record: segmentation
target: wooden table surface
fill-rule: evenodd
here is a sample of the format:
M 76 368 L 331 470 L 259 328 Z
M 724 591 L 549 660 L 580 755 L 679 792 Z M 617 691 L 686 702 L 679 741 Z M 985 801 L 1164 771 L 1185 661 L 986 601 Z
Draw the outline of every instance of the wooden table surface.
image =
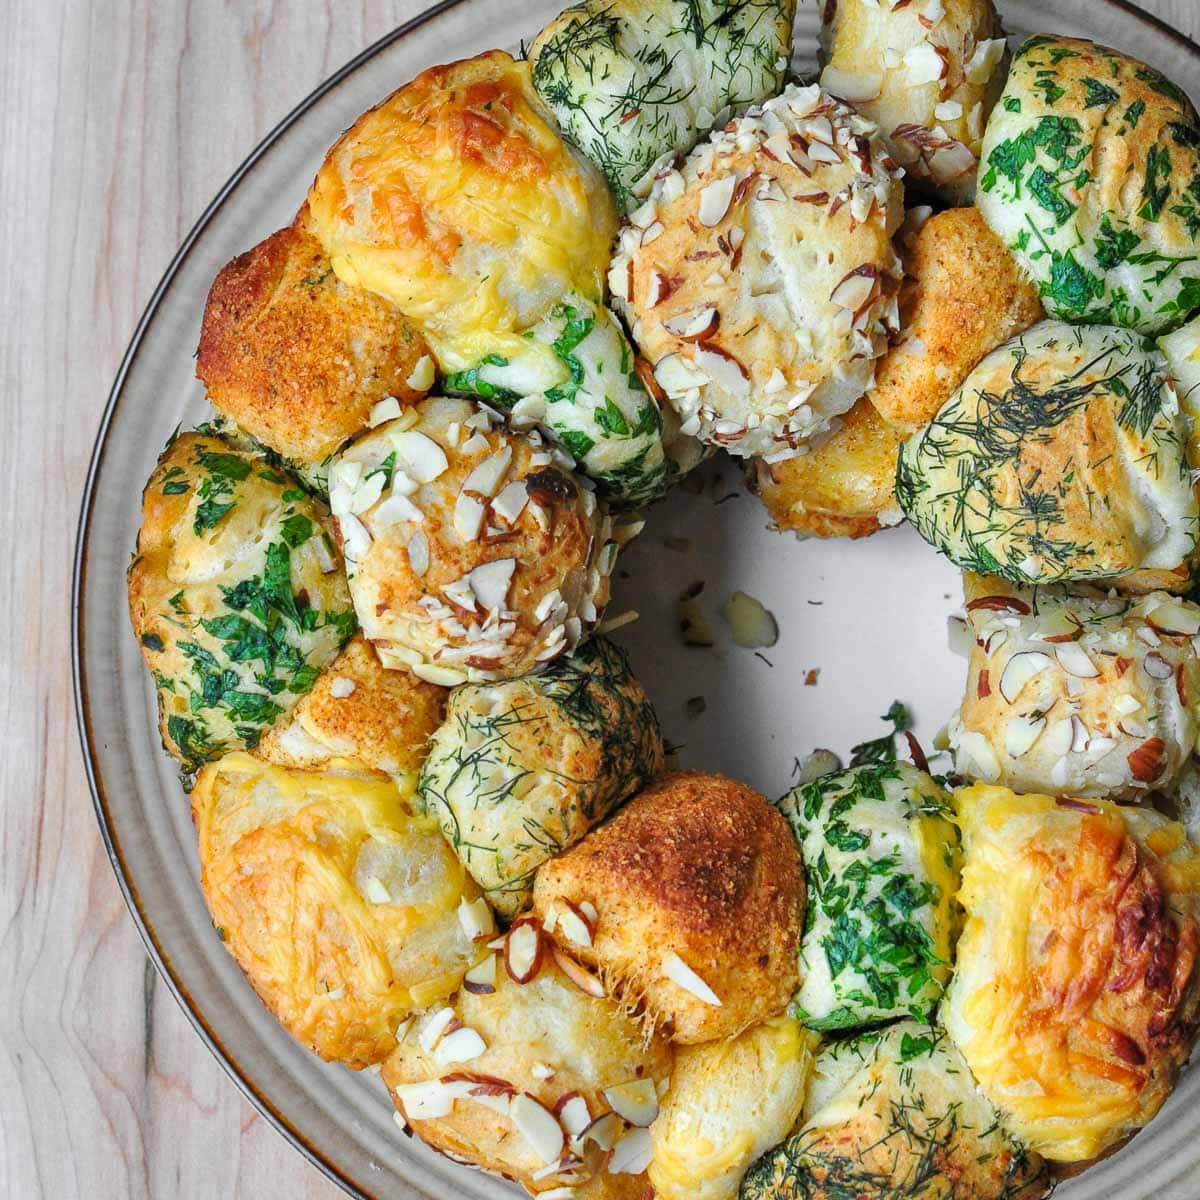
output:
M 255 1197 L 325 1198 L 343 1194 L 289 1147 L 242 1098 L 201 1044 L 148 962 L 101 846 L 81 765 L 71 697 L 68 621 L 71 561 L 80 490 L 108 388 L 138 317 L 174 250 L 207 202 L 251 147 L 289 108 L 352 55 L 425 5 L 418 0 L 7 0 L 0 76 L 0 260 L 10 264 L 0 279 L 0 376 L 9 424 L 0 442 L 0 547 L 9 546 L 0 631 L 0 730 L 6 731 L 0 795 L 0 1195 L 17 1200 Z M 1199 0 L 1142 0 L 1145 6 L 1195 38 L 1200 32 Z

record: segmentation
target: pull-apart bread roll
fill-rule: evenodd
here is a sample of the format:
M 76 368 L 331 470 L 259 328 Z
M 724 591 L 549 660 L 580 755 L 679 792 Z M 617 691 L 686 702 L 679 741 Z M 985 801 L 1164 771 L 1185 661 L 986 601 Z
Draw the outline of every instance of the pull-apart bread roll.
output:
M 432 821 L 416 814 L 396 784 L 379 776 L 338 771 L 302 772 L 273 766 L 240 751 L 202 769 L 191 798 L 198 833 L 202 886 L 215 926 L 263 1001 L 290 1033 L 319 1056 L 359 1069 L 382 1060 L 394 1049 L 396 1025 L 414 1009 L 437 1003 L 455 989 L 476 958 L 474 908 L 487 908 Z
M 349 584 L 364 635 L 373 643 L 385 667 L 407 666 L 422 679 L 444 685 L 524 674 L 575 646 L 604 610 L 619 542 L 637 526 L 617 527 L 585 484 L 544 447 L 536 430 L 525 436 L 494 427 L 492 414 L 463 400 L 432 397 L 353 443 L 330 467 L 330 498 L 347 564 Z
M 1200 305 L 1200 131 L 1196 111 L 1182 90 L 1153 69 L 1131 57 L 1084 40 L 1035 35 L 1017 51 L 1002 98 L 993 111 L 985 135 L 977 202 L 986 220 L 1012 250 L 1036 282 L 1048 313 L 1063 320 L 1112 323 L 1152 333 L 1175 327 Z
M 385 296 L 424 330 L 446 370 L 467 369 L 488 353 L 519 345 L 520 331 L 534 326 L 571 290 L 598 300 L 617 217 L 601 174 L 562 140 L 529 82 L 529 66 L 496 49 L 461 62 L 429 68 L 358 119 L 330 150 L 309 194 L 312 230 L 325 248 L 340 279 Z
M 578 841 L 622 802 L 660 774 L 664 760 L 662 737 L 654 710 L 621 650 L 608 640 L 595 637 L 538 673 L 503 682 L 465 685 L 451 692 L 446 718 L 434 736 L 420 779 L 420 798 L 494 907 L 505 916 L 513 916 L 531 897 L 534 873 L 542 863 Z
M 372 645 L 357 634 L 293 709 L 288 719 L 279 722 L 261 739 L 256 753 L 276 765 L 313 770 L 342 764 L 409 778 L 412 783 L 428 752 L 430 739 L 444 717 L 445 689 L 418 679 L 409 670 L 384 668 Z
M 650 1037 L 614 1001 L 585 993 L 536 939 L 536 925 L 514 925 L 499 955 L 491 955 L 468 975 L 464 987 L 450 1005 L 430 1010 L 398 1030 L 395 1050 L 382 1072 L 401 1117 L 423 1140 L 449 1156 L 519 1182 L 534 1194 L 585 1200 L 640 1200 L 645 1194 L 644 1170 L 650 1159 L 650 1129 L 671 1072 L 671 1049 L 660 1037 Z M 524 940 L 521 932 L 534 938 L 534 959 L 515 947 Z
M 1003 1113 L 1006 1127 L 1048 1159 L 1065 1162 L 1088 1161 L 1120 1143 L 1154 1116 L 1172 1089 L 1193 1043 L 1198 1002 L 1197 957 L 1200 860 L 1180 825 L 1151 810 L 1037 795 L 1018 796 L 1006 789 L 979 785 L 957 794 L 965 846 L 964 884 L 959 898 L 967 917 L 941 1018 L 986 1095 Z
M 680 167 L 668 162 L 656 176 L 648 197 L 623 227 L 609 277 L 613 297 L 630 324 L 634 340 L 653 367 L 654 377 L 682 422 L 682 432 L 741 456 L 790 457 L 823 432 L 871 386 L 875 363 L 898 325 L 897 296 L 902 272 L 890 239 L 903 218 L 902 188 L 872 124 L 816 87 L 794 87 L 730 122 L 693 151 Z
M 860 1026 L 906 1015 L 923 1018 L 937 1005 L 949 974 L 956 929 L 952 904 L 959 885 L 960 851 L 958 834 L 948 796 L 927 773 L 905 763 L 866 764 L 818 778 L 789 792 L 779 804 L 800 842 L 807 887 L 807 915 L 800 953 L 801 984 L 791 1009 L 808 1027 L 823 1031 Z
M 1198 510 L 1186 453 L 1187 427 L 1163 355 L 1137 333 L 1109 326 L 1076 327 L 1045 321 L 986 357 L 925 429 L 902 447 L 897 477 L 897 500 L 923 537 L 963 569 L 1004 578 L 1018 584 L 1113 578 L 1146 568 L 1169 570 L 1179 567 L 1195 549 Z
M 432 386 L 433 372 L 421 335 L 391 302 L 342 282 L 334 272 L 320 242 L 307 230 L 304 212 L 294 225 L 279 231 L 226 265 L 213 283 L 204 314 L 196 370 L 214 406 L 239 428 L 289 461 L 304 465 L 320 465 L 350 438 L 368 426 L 373 406 L 393 396 L 398 411 Z
M 983 357 L 1043 318 L 1037 292 L 999 238 L 992 233 L 975 207 L 950 209 L 927 218 L 910 236 L 898 239 L 906 279 L 900 293 L 900 337 L 879 362 L 870 399 L 885 421 L 912 434 L 928 424 Z
M 783 1009 L 797 984 L 797 954 L 804 908 L 804 881 L 798 853 L 785 820 L 759 793 L 721 776 L 688 772 L 666 775 L 577 845 L 543 865 L 536 877 L 533 907 L 561 944 L 599 972 L 606 987 L 631 1008 L 641 1006 L 650 1024 L 668 1029 L 677 1043 L 696 1043 L 729 1037 Z
M 941 1029 L 906 1020 L 883 1030 L 827 1045 L 817 1057 L 802 1125 L 792 1137 L 759 1160 L 749 1171 L 739 1192 L 741 1200 L 886 1200 L 902 1197 L 923 1200 L 1037 1200 L 1051 1190 L 1045 1164 L 1001 1128 L 999 1113 L 975 1085 L 965 1062 Z
M 894 484 L 899 451 L 906 433 L 886 423 L 868 398 L 862 398 L 837 423 L 837 429 L 807 453 L 772 463 L 758 458 L 747 465 L 750 483 L 768 511 L 773 527 L 806 536 L 862 538 L 904 519 L 895 503 Z
M 260 456 L 239 452 L 219 438 L 187 433 L 172 439 L 143 491 L 143 520 L 128 580 L 131 620 L 158 691 L 160 725 L 164 748 L 190 771 L 229 750 L 249 748 L 306 693 L 354 632 L 355 618 L 325 508 Z
M 1151 790 L 1170 791 L 1193 752 L 1200 727 L 1200 665 L 1194 639 L 1200 632 L 1200 607 L 1160 591 L 1134 600 L 1104 593 L 1068 595 L 1058 589 L 1023 590 L 1007 587 L 998 580 L 966 577 L 969 666 L 964 703 L 948 730 L 958 772 L 972 779 L 1002 784 L 1020 791 L 1129 801 Z
M 952 203 L 969 203 L 974 193 L 985 123 L 1004 83 L 1005 40 L 991 0 L 824 0 L 822 11 L 822 86 L 877 123 L 892 155 L 913 182 Z
M 734 1200 L 746 1168 L 791 1132 L 802 1112 L 812 1069 L 816 1038 L 791 1017 L 781 1015 L 753 1027 L 730 1040 L 677 1048 L 670 1085 L 651 1129 L 653 1155 L 648 1175 L 660 1200 Z
M 534 85 L 571 141 L 601 167 L 623 207 L 636 207 L 639 182 L 661 158 L 690 150 L 713 126 L 723 124 L 737 108 L 766 99 L 780 90 L 791 55 L 795 0 L 584 0 L 567 8 L 538 35 L 530 49 Z
M 627 506 L 644 505 L 662 496 L 675 477 L 693 464 L 686 460 L 694 440 L 664 434 L 662 413 L 641 375 L 656 387 L 646 365 L 638 361 L 617 319 L 607 308 L 571 294 L 525 334 L 525 344 L 507 355 L 490 354 L 474 367 L 447 375 L 441 383 L 446 393 L 471 395 L 506 413 L 515 429 L 541 425 L 606 495 Z

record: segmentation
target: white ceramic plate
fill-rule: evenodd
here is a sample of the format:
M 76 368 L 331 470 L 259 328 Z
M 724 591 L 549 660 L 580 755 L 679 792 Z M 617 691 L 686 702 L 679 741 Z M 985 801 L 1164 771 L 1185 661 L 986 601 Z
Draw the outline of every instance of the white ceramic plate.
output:
M 154 961 L 195 1026 L 247 1097 L 313 1162 L 355 1196 L 378 1198 L 509 1197 L 513 1188 L 443 1159 L 399 1133 L 379 1079 L 324 1064 L 301 1049 L 265 1011 L 212 930 L 199 889 L 193 828 L 174 768 L 158 745 L 153 696 L 128 622 L 124 572 L 139 524 L 141 486 L 173 428 L 202 420 L 207 408 L 193 374 L 193 355 L 209 283 L 224 262 L 290 220 L 329 144 L 365 109 L 427 66 L 499 46 L 514 51 L 560 9 L 564 0 L 445 0 L 360 55 L 300 105 L 246 160 L 191 231 L 146 309 L 119 372 L 98 438 L 82 507 L 75 584 L 74 652 L 78 717 L 97 813 L 120 884 Z M 652 512 L 645 532 L 621 560 L 622 578 L 612 612 L 635 606 L 642 620 L 620 632 L 684 765 L 726 772 L 775 797 L 787 789 L 796 758 L 821 745 L 845 753 L 852 742 L 884 733 L 878 717 L 896 697 L 911 705 L 926 745 L 960 699 L 964 667 L 946 649 L 945 620 L 960 600 L 957 573 L 905 526 L 859 543 L 805 541 L 767 532 L 760 503 L 746 493 L 738 468 L 727 460 L 707 469 L 704 495 L 677 494 Z M 1060 1190 L 1062 1200 L 1193 1200 L 1200 1196 L 1200 1070 L 1191 1071 L 1159 1117 L 1121 1153 Z M 1144 58 L 1200 98 L 1200 49 L 1122 0 L 999 0 L 1009 32 L 1059 32 L 1093 37 Z M 781 640 L 761 658 L 732 644 L 719 607 L 738 588 L 758 596 L 780 620 Z M 715 650 L 686 650 L 675 631 L 674 602 L 697 579 L 719 640 Z M 813 0 L 802 0 L 796 28 L 796 68 L 815 67 L 817 15 Z M 689 720 L 684 703 L 703 695 L 705 713 Z M 820 670 L 815 687 L 802 683 L 809 669 Z

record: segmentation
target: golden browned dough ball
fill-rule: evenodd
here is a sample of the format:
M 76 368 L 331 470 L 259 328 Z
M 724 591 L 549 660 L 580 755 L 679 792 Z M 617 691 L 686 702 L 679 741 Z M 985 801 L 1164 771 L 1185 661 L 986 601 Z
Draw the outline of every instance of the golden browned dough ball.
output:
M 1004 83 L 1005 41 L 992 0 L 822 0 L 822 86 L 878 124 L 890 151 L 916 187 L 931 191 L 950 203 L 969 203 L 974 193 L 984 127 Z
M 1046 1164 L 1002 1127 L 1002 1116 L 975 1085 L 964 1061 L 943 1030 L 924 1022 L 902 1021 L 881 1029 L 826 1045 L 817 1056 L 800 1129 L 750 1167 L 739 1194 L 741 1200 L 1038 1200 L 1050 1191 Z
M 420 334 L 392 303 L 338 280 L 319 241 L 308 230 L 304 212 L 294 225 L 282 229 L 227 264 L 214 280 L 205 309 L 196 368 L 214 406 L 242 430 L 286 458 L 302 464 L 320 464 L 346 441 L 367 427 L 373 405 L 393 396 L 402 408 L 428 390 L 433 382 L 433 365 Z
M 804 909 L 804 888 L 799 854 L 784 817 L 757 792 L 723 776 L 686 772 L 664 776 L 583 841 L 539 869 L 534 891 L 534 909 L 561 943 L 598 971 L 608 987 L 631 1006 L 642 1005 L 651 1023 L 669 1029 L 676 1042 L 695 1043 L 734 1036 L 749 1025 L 781 1011 L 798 984 L 797 954 Z M 585 929 L 562 915 L 572 909 L 595 915 Z
M 903 219 L 903 190 L 872 124 L 817 88 L 789 86 L 783 94 L 751 109 L 715 132 L 677 167 L 670 162 L 658 173 L 645 203 L 630 214 L 608 275 L 612 293 L 684 433 L 743 457 L 788 457 L 826 431 L 871 386 L 875 362 L 898 326 L 897 295 L 902 272 L 890 238 Z
M 526 435 L 505 430 L 490 413 L 464 400 L 431 397 L 355 442 L 335 460 L 330 472 L 330 497 L 345 556 L 351 593 L 364 635 L 372 641 L 385 667 L 408 666 L 421 678 L 444 685 L 523 674 L 573 648 L 595 624 L 609 597 L 609 579 L 621 539 L 641 526 L 615 524 L 587 486 L 533 430 Z
M 901 337 L 879 362 L 869 398 L 886 421 L 910 433 L 928 424 L 980 360 L 1008 339 L 1024 332 L 1043 316 L 1035 285 L 1029 282 L 1004 244 L 989 228 L 975 207 L 946 210 L 929 218 L 910 236 L 898 240 L 906 278 L 900 294 Z
M 778 1016 L 746 1030 L 734 1039 L 678 1048 L 669 1089 L 651 1129 L 653 1156 L 648 1174 L 660 1200 L 733 1200 L 745 1169 L 764 1152 L 785 1139 L 802 1113 L 818 1038 L 790 1016 Z
M 1200 994 L 1195 961 L 1200 943 L 1200 856 L 1187 840 L 1182 826 L 1151 810 L 1033 794 L 1020 796 L 1004 788 L 977 785 L 955 796 L 966 847 L 960 900 L 967 916 L 941 1018 L 984 1093 L 1002 1113 L 1006 1128 L 1050 1161 L 1081 1162 L 1103 1153 L 1147 1123 L 1166 1100 L 1193 1045 Z
M 215 927 L 264 1002 L 289 1032 L 317 1055 L 358 1069 L 383 1060 L 395 1046 L 395 1028 L 412 1010 L 432 1005 L 452 993 L 478 954 L 470 914 L 479 892 L 444 842 L 434 822 L 416 814 L 395 782 L 377 776 L 342 771 L 302 772 L 271 765 L 238 751 L 201 770 L 191 800 L 198 835 L 202 885 Z
M 417 678 L 409 670 L 384 668 L 371 644 L 357 634 L 289 715 L 265 734 L 256 753 L 277 765 L 316 770 L 342 761 L 390 775 L 416 775 L 428 752 L 430 738 L 442 720 L 446 701 L 445 689 Z
M 354 632 L 355 621 L 343 568 L 330 529 L 327 509 L 261 456 L 238 450 L 220 438 L 187 432 L 171 440 L 145 487 L 137 551 L 127 573 L 131 622 L 157 689 L 163 747 L 190 771 L 227 751 L 250 747 L 304 695 Z
M 671 1072 L 671 1048 L 661 1037 L 646 1038 L 640 1026 L 615 1001 L 585 993 L 541 944 L 536 961 L 521 971 L 521 983 L 503 965 L 508 953 L 495 954 L 469 973 L 466 984 L 451 1005 L 431 1009 L 405 1027 L 382 1071 L 400 1116 L 425 1141 L 452 1157 L 515 1180 L 535 1194 L 580 1186 L 571 1196 L 641 1200 L 650 1139 L 649 1130 Z M 534 926 L 514 926 L 529 933 Z
M 512 356 L 525 346 L 520 333 L 538 323 L 569 291 L 598 303 L 618 215 L 600 171 L 563 141 L 530 80 L 530 65 L 494 49 L 468 60 L 427 69 L 359 118 L 330 150 L 308 196 L 313 228 L 340 278 L 386 297 L 423 329 L 445 371 L 465 371 L 490 355 Z
M 749 467 L 750 484 L 763 503 L 776 529 L 793 531 L 801 536 L 862 538 L 903 519 L 893 497 L 896 465 L 904 433 L 889 425 L 865 396 L 841 418 L 837 429 L 808 453 L 773 463 L 757 458 Z

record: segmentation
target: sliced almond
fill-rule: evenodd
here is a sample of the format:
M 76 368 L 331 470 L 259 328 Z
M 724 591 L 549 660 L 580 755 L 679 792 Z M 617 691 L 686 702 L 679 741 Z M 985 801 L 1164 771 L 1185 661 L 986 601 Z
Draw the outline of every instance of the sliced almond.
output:
M 577 1090 L 562 1095 L 556 1104 L 554 1112 L 572 1140 L 579 1138 L 592 1123 L 592 1119 L 586 1099 Z
M 640 1174 L 649 1167 L 652 1157 L 652 1143 L 650 1131 L 646 1129 L 634 1129 L 625 1134 L 614 1146 L 607 1168 L 610 1174 Z
M 564 1148 L 565 1139 L 562 1127 L 552 1113 L 527 1093 L 518 1093 L 511 1098 L 509 1110 L 512 1122 L 533 1153 L 544 1163 L 558 1162 Z
M 388 396 L 373 405 L 369 413 L 368 426 L 374 428 L 388 421 L 400 417 L 401 407 L 399 400 L 393 396 Z
M 935 47 L 926 41 L 909 48 L 904 55 L 905 66 L 909 82 L 915 86 L 935 82 L 943 78 L 947 69 L 945 60 Z
M 594 929 L 575 905 L 568 901 L 564 901 L 556 908 L 558 929 L 566 940 L 578 946 L 592 947 Z
M 999 690 L 1006 701 L 1010 704 L 1014 703 L 1028 682 L 1049 667 L 1053 660 L 1047 655 L 1037 651 L 1024 651 L 1011 656 L 1005 666 L 999 682 Z
M 598 999 L 605 997 L 605 989 L 600 980 L 583 966 L 556 948 L 552 952 L 555 963 L 572 982 L 588 995 Z
M 455 1100 L 466 1097 L 470 1086 L 460 1083 L 446 1083 L 439 1079 L 397 1086 L 394 1090 L 395 1101 L 402 1106 L 404 1115 L 409 1121 L 432 1120 L 448 1116 L 452 1110 Z
M 453 526 L 459 537 L 468 542 L 478 540 L 485 516 L 484 506 L 476 497 L 471 495 L 464 489 L 457 496 L 453 513 Z
M 439 1041 L 434 1053 L 435 1059 L 441 1063 L 448 1064 L 470 1061 L 483 1055 L 487 1049 L 486 1043 L 477 1030 L 464 1026 L 445 1034 Z
M 730 174 L 709 184 L 701 189 L 698 210 L 698 217 L 702 225 L 711 228 L 716 226 L 723 220 L 729 209 L 737 182 L 736 176 Z
M 534 917 L 518 919 L 511 927 L 505 939 L 504 950 L 505 968 L 511 978 L 518 984 L 526 984 L 536 976 L 542 964 L 545 948 L 540 924 Z
M 980 610 L 986 610 L 1016 613 L 1022 615 L 1029 615 L 1032 610 L 1026 602 L 1015 597 L 1002 595 L 991 595 L 973 599 L 965 605 L 966 611 L 973 612 Z
M 424 514 L 406 495 L 393 493 L 375 508 L 370 517 L 373 527 L 380 531 L 388 529 L 400 523 L 420 525 L 424 520 Z
M 748 372 L 738 359 L 727 351 L 713 343 L 698 343 L 695 355 L 696 364 L 712 382 L 734 396 L 745 397 L 751 392 Z
M 407 386 L 415 391 L 426 392 L 432 387 L 436 376 L 435 365 L 430 355 L 421 355 L 405 382 Z
M 671 949 L 663 955 L 661 969 L 664 976 L 706 1004 L 717 1007 L 721 1007 L 721 1000 L 705 981 Z
M 1161 776 L 1166 766 L 1165 757 L 1166 746 L 1163 739 L 1155 737 L 1144 742 L 1126 757 L 1133 778 L 1141 782 L 1152 783 Z
M 497 955 L 490 954 L 466 972 L 464 976 L 464 989 L 472 994 L 483 995 L 491 994 L 496 991 L 497 969 Z
M 440 477 L 448 468 L 448 461 L 442 447 L 428 436 L 416 430 L 404 430 L 392 434 L 391 439 L 398 454 L 405 462 L 408 475 L 419 484 L 431 482 Z
M 1101 674 L 1087 653 L 1075 640 L 1055 645 L 1054 653 L 1061 667 L 1069 674 L 1079 678 L 1093 678 Z
M 871 264 L 865 264 L 848 273 L 836 286 L 830 296 L 832 302 L 842 308 L 854 312 L 858 312 L 867 305 L 877 293 L 879 285 L 877 269 Z
M 1147 614 L 1146 621 L 1159 633 L 1170 636 L 1192 637 L 1200 632 L 1200 608 L 1180 600 L 1170 600 L 1159 605 Z
M 506 607 L 508 592 L 516 566 L 516 559 L 507 558 L 492 561 L 474 568 L 467 576 L 471 590 L 475 597 L 485 610 L 492 612 L 502 611 Z
M 425 1053 L 431 1053 L 446 1030 L 455 1019 L 454 1009 L 447 1006 L 433 1012 L 423 1024 L 418 1035 L 418 1044 Z
M 1170 664 L 1156 652 L 1150 652 L 1143 657 L 1143 666 L 1147 675 L 1158 680 L 1165 680 L 1173 676 L 1173 670 Z
M 622 1121 L 615 1112 L 606 1112 L 592 1121 L 578 1138 L 580 1145 L 590 1141 L 596 1144 L 601 1151 L 607 1151 L 612 1148 L 623 1127 Z
M 496 927 L 493 913 L 485 898 L 480 896 L 472 900 L 462 899 L 458 905 L 457 914 L 460 926 L 468 939 L 473 941 L 483 937 L 490 937 L 494 934 Z
M 883 79 L 882 74 L 853 72 L 826 66 L 820 77 L 821 86 L 831 94 L 851 104 L 864 103 L 878 98 L 881 92 Z
M 427 572 L 430 561 L 428 539 L 423 531 L 417 530 L 409 538 L 406 549 L 411 570 L 414 576 L 421 577 Z
M 1044 717 L 1019 716 L 1010 720 L 1005 727 L 1005 750 L 1010 757 L 1019 758 L 1029 751 L 1045 731 L 1047 722 Z
M 491 503 L 492 512 L 511 525 L 516 523 L 528 502 L 528 491 L 524 479 L 510 483 L 504 487 Z
M 471 472 L 462 484 L 462 490 L 484 497 L 491 498 L 496 494 L 510 465 L 512 457 L 511 447 L 506 444 L 500 450 L 481 461 Z
M 688 313 L 680 314 L 663 321 L 663 329 L 684 341 L 698 341 L 709 338 L 715 333 L 719 325 L 719 314 L 715 308 L 707 307 Z
M 659 1100 L 654 1080 L 648 1076 L 606 1088 L 603 1093 L 605 1099 L 616 1113 L 631 1125 L 641 1128 L 649 1127 L 659 1112 Z

